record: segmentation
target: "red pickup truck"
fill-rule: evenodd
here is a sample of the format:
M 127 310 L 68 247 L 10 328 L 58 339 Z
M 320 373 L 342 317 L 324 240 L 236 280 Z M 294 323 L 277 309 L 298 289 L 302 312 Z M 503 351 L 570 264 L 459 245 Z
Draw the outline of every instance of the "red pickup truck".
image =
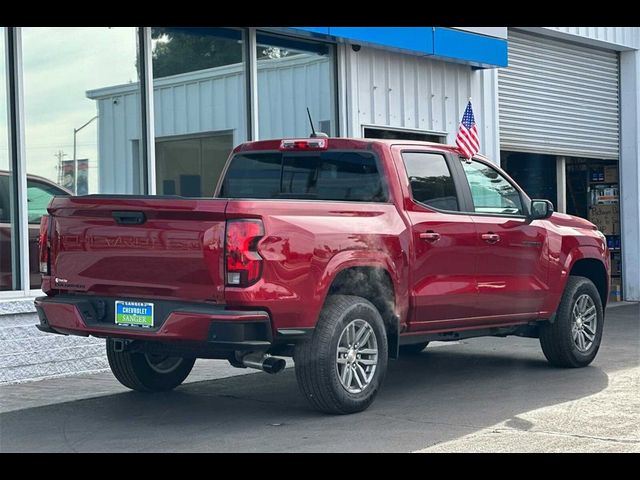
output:
M 40 260 L 45 296 L 35 300 L 42 332 L 105 337 L 108 359 L 115 377 L 128 388 L 141 391 L 171 390 L 183 382 L 197 358 L 227 359 L 233 366 L 257 368 L 275 374 L 286 366 L 283 357 L 293 356 L 299 388 L 315 409 L 335 413 L 353 413 L 370 406 L 383 383 L 389 358 L 422 351 L 429 341 L 457 340 L 470 337 L 515 335 L 539 339 L 546 359 L 555 367 L 584 367 L 594 359 L 601 341 L 609 283 L 609 258 L 605 237 L 587 220 L 555 212 L 548 200 L 532 200 L 506 173 L 482 156 L 466 161 L 454 147 L 418 141 L 314 138 L 248 142 L 233 149 L 213 198 L 107 195 L 53 198 L 40 227 Z

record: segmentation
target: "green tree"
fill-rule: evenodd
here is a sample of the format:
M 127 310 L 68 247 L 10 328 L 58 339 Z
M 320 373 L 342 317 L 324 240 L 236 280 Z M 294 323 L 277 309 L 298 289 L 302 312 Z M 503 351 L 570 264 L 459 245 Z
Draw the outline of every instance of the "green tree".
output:
M 242 62 L 242 44 L 239 38 L 231 38 L 223 29 L 215 28 L 180 28 L 154 27 L 151 32 L 154 45 L 152 53 L 154 77 L 157 78 Z

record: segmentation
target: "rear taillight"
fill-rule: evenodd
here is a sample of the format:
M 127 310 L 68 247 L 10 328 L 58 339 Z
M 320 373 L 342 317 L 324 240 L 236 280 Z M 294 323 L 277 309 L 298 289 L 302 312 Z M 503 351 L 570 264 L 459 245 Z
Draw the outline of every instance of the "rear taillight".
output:
M 226 228 L 225 255 L 226 269 L 226 286 L 245 287 L 256 282 L 261 277 L 262 263 L 262 259 L 257 251 L 257 243 L 264 234 L 264 228 L 261 220 L 249 219 L 241 220 L 228 220 Z
M 48 275 L 50 272 L 50 253 L 49 230 L 49 225 L 50 217 L 47 215 L 43 215 L 40 222 L 39 241 L 39 269 L 42 274 Z

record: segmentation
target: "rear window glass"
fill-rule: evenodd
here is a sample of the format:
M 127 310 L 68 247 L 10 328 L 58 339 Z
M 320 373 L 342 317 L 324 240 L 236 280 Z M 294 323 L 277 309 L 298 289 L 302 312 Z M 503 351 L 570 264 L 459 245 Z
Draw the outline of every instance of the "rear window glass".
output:
M 375 156 L 369 152 L 329 151 L 308 153 L 256 153 L 238 154 L 232 160 L 222 185 L 220 196 L 227 198 L 278 198 L 378 202 L 386 202 L 387 196 Z

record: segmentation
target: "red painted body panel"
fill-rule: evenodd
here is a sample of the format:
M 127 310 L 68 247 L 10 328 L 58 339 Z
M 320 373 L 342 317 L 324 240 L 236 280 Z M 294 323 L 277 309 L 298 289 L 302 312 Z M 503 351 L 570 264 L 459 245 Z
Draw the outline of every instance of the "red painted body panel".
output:
M 408 310 L 406 299 L 407 257 L 408 233 L 393 204 L 278 200 L 256 201 L 230 200 L 227 209 L 228 218 L 245 217 L 261 217 L 267 234 L 258 242 L 258 250 L 264 261 L 262 279 L 254 285 L 247 288 L 226 287 L 225 298 L 228 305 L 257 305 L 270 311 L 278 328 L 303 327 L 314 326 L 331 282 L 342 269 L 352 266 L 378 266 L 389 271 L 396 286 L 396 304 L 402 314 Z
M 548 250 L 549 262 L 549 288 L 541 310 L 541 318 L 548 318 L 556 309 L 559 303 L 571 270 L 576 261 L 586 258 L 597 260 L 604 264 L 607 274 L 607 296 L 610 289 L 610 256 L 605 240 L 596 234 L 595 226 L 586 220 L 580 218 L 558 213 L 554 213 L 551 218 L 539 222 L 547 230 L 549 246 Z
M 548 260 L 546 256 L 546 229 L 540 226 L 539 221 L 530 222 L 521 218 L 507 218 L 496 216 L 472 216 L 478 231 L 478 255 L 476 276 L 479 294 L 477 314 L 481 316 L 499 316 L 517 314 L 527 314 L 531 318 L 536 318 L 547 294 L 548 286 Z M 496 243 L 488 243 L 482 239 L 482 234 L 494 234 L 500 236 Z
M 224 238 L 226 200 L 149 199 L 111 198 L 87 196 L 83 197 L 55 198 L 48 209 L 54 220 L 54 232 L 52 250 L 52 287 L 80 293 L 86 292 L 93 295 L 120 296 L 223 302 L 222 269 L 220 263 Z M 112 211 L 128 211 L 143 212 L 148 220 L 142 225 L 117 225 L 112 216 Z
M 94 196 L 55 199 L 48 210 L 53 216 L 52 274 L 43 278 L 43 290 L 51 296 L 59 292 L 120 297 L 150 298 L 218 303 L 235 310 L 263 310 L 268 312 L 274 329 L 314 327 L 332 281 L 343 269 L 353 267 L 376 267 L 386 270 L 393 281 L 396 313 L 403 333 L 439 332 L 524 323 L 539 318 L 547 318 L 556 310 L 572 264 L 580 258 L 596 258 L 609 268 L 606 244 L 588 221 L 555 213 L 550 219 L 531 221 L 521 218 L 437 212 L 411 200 L 408 180 L 393 140 L 329 139 L 329 149 L 369 149 L 380 158 L 389 193 L 389 203 L 375 203 L 301 200 L 177 199 L 160 197 Z M 246 288 L 224 286 L 224 243 L 226 219 L 261 218 L 265 234 L 256 245 L 263 262 L 261 279 Z M 203 340 L 207 319 L 197 315 L 173 315 L 154 338 Z M 52 327 L 80 334 L 113 335 L 115 330 L 88 328 L 73 309 L 45 306 Z M 141 225 L 120 225 L 113 222 L 112 211 L 143 211 L 147 221 Z M 281 141 L 275 140 L 242 144 L 233 151 L 277 150 Z M 453 153 L 453 148 L 441 145 L 401 141 L 412 148 Z M 501 236 L 497 244 L 487 244 L 481 236 L 489 231 Z M 433 243 L 422 237 L 433 229 L 441 236 Z M 141 338 L 150 333 L 128 331 L 119 335 Z

